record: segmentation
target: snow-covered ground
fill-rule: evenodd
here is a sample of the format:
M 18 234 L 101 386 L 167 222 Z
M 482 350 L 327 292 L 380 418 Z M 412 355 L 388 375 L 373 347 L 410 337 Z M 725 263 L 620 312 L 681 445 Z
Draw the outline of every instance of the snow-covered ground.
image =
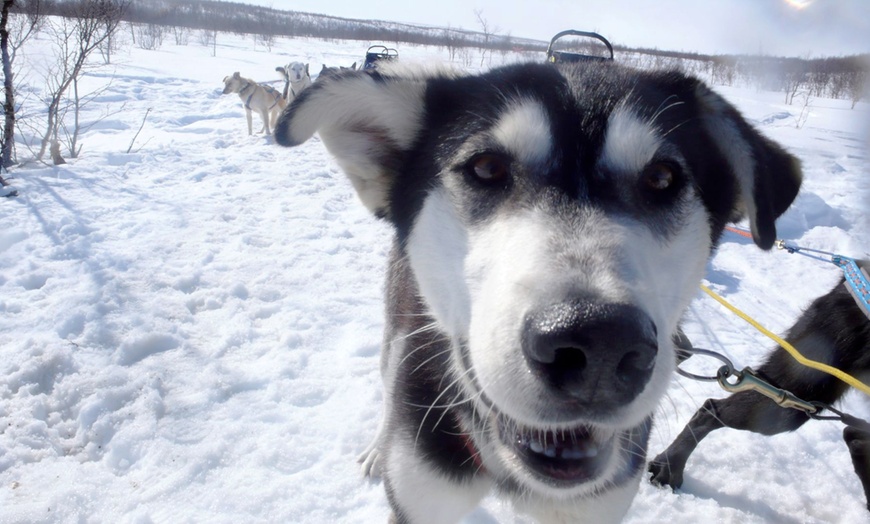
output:
M 82 137 L 82 156 L 60 167 L 32 166 L 11 171 L 19 197 L 0 200 L 0 522 L 228 522 L 358 523 L 385 522 L 388 509 L 381 484 L 363 479 L 355 460 L 375 433 L 381 402 L 378 357 L 382 320 L 381 286 L 389 229 L 369 216 L 318 139 L 291 150 L 278 147 L 264 135 L 247 136 L 241 100 L 221 93 L 223 77 L 237 71 L 261 81 L 277 79 L 274 67 L 295 59 L 311 63 L 312 74 L 323 64 L 346 65 L 362 59 L 366 43 L 280 39 L 270 52 L 241 37 L 219 35 L 217 56 L 197 42 L 150 51 L 129 47 L 87 78 L 83 91 L 111 82 L 83 116 L 96 124 Z M 729 430 L 716 431 L 693 454 L 679 495 L 643 482 L 627 522 L 870 522 L 837 422 L 810 422 L 795 433 L 768 438 Z M 850 111 L 848 101 L 812 99 L 808 121 L 797 129 L 801 108 L 782 104 L 783 95 L 744 88 L 717 88 L 767 134 L 801 158 L 805 169 L 804 191 L 780 224 L 780 236 L 804 246 L 862 257 L 870 250 L 867 103 Z M 826 291 L 838 278 L 838 268 L 784 252 L 764 253 L 738 236 L 727 236 L 706 276 L 712 287 L 774 331 L 783 332 L 812 298 Z M 739 366 L 757 364 L 772 343 L 700 293 L 688 312 L 686 330 L 696 345 L 724 352 Z M 706 397 L 723 395 L 716 385 L 676 378 L 657 418 L 649 454 L 662 451 Z M 23 115 L 37 122 L 40 75 L 49 41 L 31 41 L 18 59 L 29 85 Z M 466 523 L 523 522 L 493 497 L 466 519 Z M 445 58 L 442 50 L 399 46 L 403 61 Z M 841 408 L 870 418 L 869 399 L 851 392 Z M 125 153 L 150 107 L 151 111 L 130 153 Z

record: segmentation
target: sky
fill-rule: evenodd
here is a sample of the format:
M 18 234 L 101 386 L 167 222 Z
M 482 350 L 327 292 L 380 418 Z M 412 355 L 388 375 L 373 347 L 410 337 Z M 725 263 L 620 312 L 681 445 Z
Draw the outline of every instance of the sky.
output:
M 870 0 L 710 0 L 696 1 L 674 0 L 540 0 L 534 1 L 502 0 L 444 0 L 432 1 L 380 0 L 373 2 L 354 0 L 239 0 L 245 3 L 352 18 L 374 19 L 473 29 L 481 28 L 474 11 L 480 11 L 484 19 L 499 33 L 544 40 L 565 29 L 598 31 L 617 45 L 714 54 L 744 53 L 804 57 L 835 56 L 870 52 Z

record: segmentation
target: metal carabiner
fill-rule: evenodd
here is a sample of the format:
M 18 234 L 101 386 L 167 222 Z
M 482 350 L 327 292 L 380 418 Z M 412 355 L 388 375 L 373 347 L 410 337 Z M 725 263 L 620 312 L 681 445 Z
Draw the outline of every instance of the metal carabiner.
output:
M 748 367 L 730 374 L 736 378 L 735 382 L 729 382 L 727 374 L 721 373 L 717 378 L 721 387 L 727 391 L 733 393 L 745 391 L 755 391 L 769 398 L 782 407 L 796 409 L 811 414 L 815 413 L 820 410 L 815 404 L 802 400 L 790 392 L 776 387 L 761 379 L 752 368 Z

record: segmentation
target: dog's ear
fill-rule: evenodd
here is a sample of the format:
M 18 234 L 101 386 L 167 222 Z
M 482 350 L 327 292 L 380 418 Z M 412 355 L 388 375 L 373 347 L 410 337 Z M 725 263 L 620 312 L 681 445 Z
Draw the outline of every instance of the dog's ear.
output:
M 357 62 L 354 62 L 350 68 L 351 70 L 355 70 L 357 66 Z
M 278 119 L 274 134 L 277 143 L 286 146 L 300 145 L 318 132 L 326 147 L 352 182 L 360 198 L 369 210 L 380 217 L 389 216 L 389 192 L 405 154 L 417 136 L 422 121 L 426 81 L 425 77 L 390 77 L 379 74 L 359 72 L 330 77 L 327 81 L 316 82 L 300 94 Z
M 309 69 L 309 63 L 306 63 L 305 66 L 305 72 L 306 76 L 310 76 Z
M 236 71 L 238 72 L 234 72 L 233 75 L 234 78 L 240 78 L 240 72 Z
M 747 123 L 736 109 L 699 81 L 696 88 L 697 99 L 700 103 L 705 127 L 709 131 L 732 170 L 739 185 L 738 206 L 731 220 L 737 221 L 745 217 L 749 219 L 753 240 L 761 248 L 767 250 L 774 245 L 776 238 L 775 220 L 784 213 L 797 196 L 802 180 L 800 161 L 777 144 L 764 136 Z

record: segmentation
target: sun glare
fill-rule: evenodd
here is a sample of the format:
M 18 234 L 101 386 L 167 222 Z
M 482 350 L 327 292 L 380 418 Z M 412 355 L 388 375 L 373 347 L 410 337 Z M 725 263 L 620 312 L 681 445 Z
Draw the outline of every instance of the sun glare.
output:
M 784 0 L 787 5 L 796 9 L 800 10 L 804 9 L 808 7 L 812 4 L 814 0 Z

